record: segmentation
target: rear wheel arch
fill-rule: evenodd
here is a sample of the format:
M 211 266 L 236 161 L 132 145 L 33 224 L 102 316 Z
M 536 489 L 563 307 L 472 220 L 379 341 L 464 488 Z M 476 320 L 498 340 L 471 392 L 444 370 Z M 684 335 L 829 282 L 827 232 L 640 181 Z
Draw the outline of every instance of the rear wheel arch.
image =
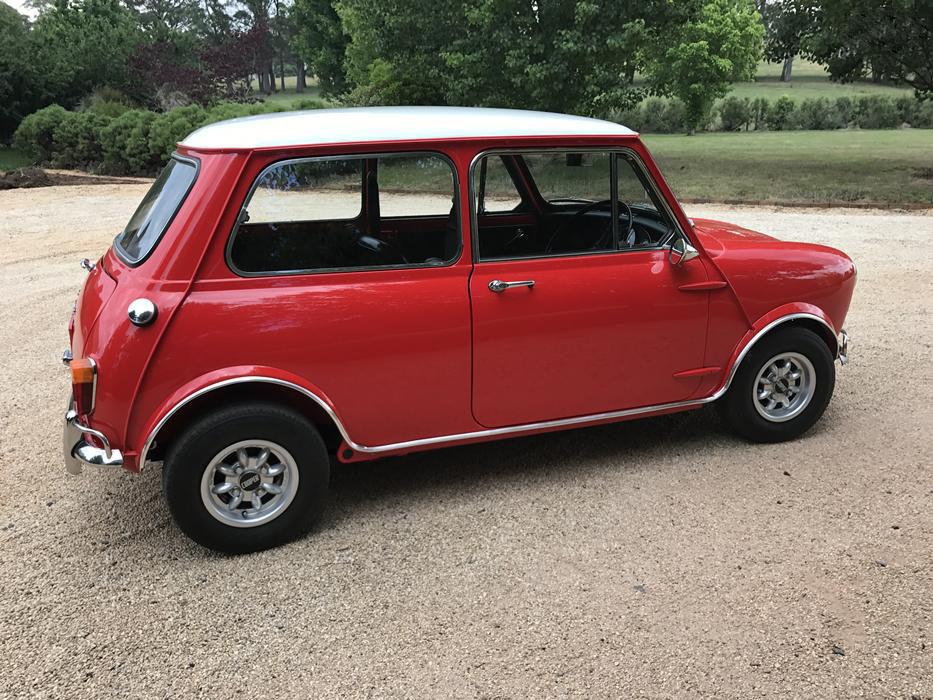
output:
M 164 458 L 174 441 L 192 424 L 208 414 L 232 405 L 261 401 L 288 407 L 311 421 L 319 431 L 329 451 L 334 453 L 343 438 L 341 426 L 325 402 L 315 394 L 294 384 L 271 378 L 255 377 L 244 377 L 238 379 L 226 380 L 204 388 L 183 399 L 169 410 L 150 433 L 140 454 L 139 467 L 144 468 L 146 461 L 158 461 Z

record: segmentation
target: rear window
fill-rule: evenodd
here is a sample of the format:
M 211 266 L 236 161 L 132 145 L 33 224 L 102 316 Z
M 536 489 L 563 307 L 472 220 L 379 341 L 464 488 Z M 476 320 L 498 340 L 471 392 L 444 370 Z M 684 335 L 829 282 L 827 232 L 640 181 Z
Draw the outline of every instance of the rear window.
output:
M 122 257 L 132 264 L 139 263 L 153 250 L 183 202 L 195 179 L 197 172 L 196 166 L 193 162 L 173 157 L 150 188 L 125 228 L 115 239 L 115 246 Z

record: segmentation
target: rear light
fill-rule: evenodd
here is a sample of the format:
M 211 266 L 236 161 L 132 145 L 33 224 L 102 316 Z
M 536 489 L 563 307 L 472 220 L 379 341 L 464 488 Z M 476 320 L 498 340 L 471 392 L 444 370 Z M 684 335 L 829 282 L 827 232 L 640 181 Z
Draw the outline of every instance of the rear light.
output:
M 97 376 L 97 366 L 92 358 L 79 358 L 71 360 L 70 365 L 72 377 L 73 394 L 75 403 L 75 409 L 78 415 L 90 414 L 94 410 Z

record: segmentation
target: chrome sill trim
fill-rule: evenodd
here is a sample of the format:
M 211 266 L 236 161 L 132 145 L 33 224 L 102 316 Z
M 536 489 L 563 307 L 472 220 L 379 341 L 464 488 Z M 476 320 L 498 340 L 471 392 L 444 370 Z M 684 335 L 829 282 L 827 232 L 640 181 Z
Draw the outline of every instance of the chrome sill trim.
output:
M 142 450 L 138 462 L 140 469 L 145 466 L 148 453 L 160 430 L 177 411 L 195 399 L 213 390 L 240 383 L 261 382 L 287 387 L 297 391 L 317 403 L 335 423 L 342 438 L 349 448 L 362 454 L 379 454 L 432 445 L 439 445 L 553 428 L 580 426 L 640 415 L 684 408 L 696 407 L 716 401 L 727 392 L 743 359 L 758 340 L 778 325 L 798 319 L 814 320 L 826 326 L 835 335 L 835 331 L 821 317 L 806 313 L 795 313 L 776 319 L 761 329 L 741 351 L 732 365 L 725 383 L 715 392 L 707 397 L 582 416 L 462 433 L 418 439 L 376 446 L 364 446 L 353 441 L 337 415 L 325 401 L 309 390 L 294 383 L 272 377 L 256 376 L 232 378 L 209 385 L 191 394 L 172 407 L 150 433 Z

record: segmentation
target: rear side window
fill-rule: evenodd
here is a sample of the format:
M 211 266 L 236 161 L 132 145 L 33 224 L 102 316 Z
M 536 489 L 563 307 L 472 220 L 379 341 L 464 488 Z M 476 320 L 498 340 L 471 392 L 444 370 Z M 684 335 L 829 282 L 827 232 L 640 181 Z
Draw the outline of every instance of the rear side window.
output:
M 155 247 L 182 204 L 197 176 L 197 168 L 194 162 L 173 157 L 153 184 L 138 207 L 125 228 L 115 239 L 115 247 L 124 259 L 133 264 L 137 264 L 147 257 Z
M 264 275 L 448 265 L 456 259 L 461 247 L 455 174 L 450 160 L 436 153 L 407 153 L 293 160 L 271 165 L 260 174 L 244 205 L 228 245 L 228 264 L 240 275 Z

